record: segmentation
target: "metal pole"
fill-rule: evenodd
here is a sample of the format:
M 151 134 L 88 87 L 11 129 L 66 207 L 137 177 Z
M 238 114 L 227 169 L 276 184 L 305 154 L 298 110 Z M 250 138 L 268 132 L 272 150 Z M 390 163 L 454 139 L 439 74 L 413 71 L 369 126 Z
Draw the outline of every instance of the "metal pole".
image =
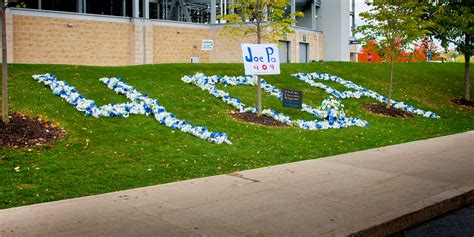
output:
M 143 53 L 142 51 L 143 57 L 143 64 L 146 64 L 146 25 L 145 27 L 146 21 L 145 23 L 148 14 L 147 13 L 148 6 L 145 5 L 150 1 L 146 0 L 142 0 L 142 11 L 143 32 L 142 36 L 143 46 Z
M 313 0 L 311 4 L 311 28 L 312 30 L 316 30 L 316 6 L 315 1 L 317 0 Z
M 352 30 L 351 28 L 352 32 L 352 37 L 356 38 L 355 37 L 355 29 L 356 25 L 355 20 L 355 0 L 352 0 L 352 28 L 351 26 Z
M 163 19 L 167 20 L 168 18 L 168 0 L 163 0 L 164 2 L 163 7 L 164 5 L 164 17 Z
M 123 16 L 125 17 L 126 15 L 126 0 L 123 0 L 122 3 Z
M 143 16 L 145 19 L 149 19 L 150 18 L 149 15 L 149 0 L 143 0 Z
M 220 0 L 220 6 L 219 4 L 220 12 L 221 17 L 223 14 L 223 0 Z
M 296 11 L 296 4 L 295 0 L 291 0 L 291 17 L 294 21 L 296 19 L 295 15 L 294 15 Z M 296 24 L 292 23 L 293 26 Z
M 83 8 L 84 8 L 83 4 L 83 0 L 76 0 L 76 11 L 79 13 L 83 13 Z
M 138 18 L 139 16 L 139 0 L 132 0 L 132 17 L 134 18 Z
M 211 0 L 210 3 L 210 24 L 215 24 L 216 22 L 216 0 Z

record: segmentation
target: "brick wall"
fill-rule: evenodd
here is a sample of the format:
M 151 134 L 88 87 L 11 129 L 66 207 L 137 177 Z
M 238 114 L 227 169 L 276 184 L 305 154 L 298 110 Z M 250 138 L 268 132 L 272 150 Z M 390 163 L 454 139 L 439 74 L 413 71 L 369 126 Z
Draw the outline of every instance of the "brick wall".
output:
M 13 15 L 13 57 L 15 63 L 48 64 L 66 64 L 89 65 L 131 65 L 131 36 L 133 28 L 131 24 L 124 23 L 102 22 L 86 20 L 66 19 L 46 17 L 27 16 Z M 68 28 L 68 23 L 72 23 L 75 25 Z
M 241 63 L 242 61 L 241 42 L 250 43 L 256 43 L 255 37 L 248 37 L 244 39 L 239 37 L 230 35 L 229 30 L 222 28 L 218 29 L 214 29 L 211 35 L 215 42 L 214 50 L 211 52 L 211 56 L 210 63 L 225 63 L 223 62 Z
M 91 19 L 79 19 L 74 15 L 60 14 L 56 17 L 50 17 L 55 15 L 48 12 L 47 16 L 37 16 L 16 14 L 10 15 L 10 33 L 9 46 L 13 52 L 9 58 L 10 62 L 19 63 L 44 64 L 62 64 L 110 66 L 125 65 L 134 65 L 158 63 L 189 63 L 191 57 L 199 57 L 200 63 L 238 63 L 242 61 L 240 42 L 254 43 L 254 37 L 244 39 L 226 34 L 227 30 L 214 26 L 153 21 L 144 22 L 140 19 L 133 19 L 129 21 L 125 18 L 119 18 L 119 22 L 100 20 L 102 18 L 96 16 Z M 295 33 L 289 34 L 291 62 L 298 62 L 299 54 L 298 50 L 299 42 L 305 42 L 309 44 L 309 60 L 323 60 L 323 39 L 321 33 L 298 29 Z M 209 39 L 214 40 L 214 47 L 212 51 L 201 51 L 202 39 Z
M 222 28 L 204 28 L 161 26 L 154 26 L 154 36 L 153 40 L 154 46 L 154 63 L 185 63 L 190 61 L 190 56 L 199 57 L 201 63 L 238 63 L 242 62 L 241 48 L 240 42 L 253 43 L 257 42 L 255 37 L 249 37 L 244 39 L 234 36 L 229 35 L 227 30 Z M 322 60 L 323 56 L 322 47 L 323 42 L 321 33 L 297 30 L 295 33 L 287 35 L 290 42 L 291 54 L 291 62 L 298 62 L 299 53 L 298 48 L 299 42 L 304 42 L 309 44 L 309 60 Z M 201 44 L 203 39 L 209 39 L 214 40 L 214 47 L 212 51 L 201 51 Z M 306 41 L 302 40 L 306 34 Z
M 203 39 L 208 39 L 208 36 L 210 29 L 206 28 L 180 27 L 167 26 L 155 25 L 153 28 L 153 35 L 154 63 L 186 63 L 190 62 L 190 56 L 199 57 L 200 61 L 205 63 L 209 62 L 209 51 L 201 51 L 201 44 Z

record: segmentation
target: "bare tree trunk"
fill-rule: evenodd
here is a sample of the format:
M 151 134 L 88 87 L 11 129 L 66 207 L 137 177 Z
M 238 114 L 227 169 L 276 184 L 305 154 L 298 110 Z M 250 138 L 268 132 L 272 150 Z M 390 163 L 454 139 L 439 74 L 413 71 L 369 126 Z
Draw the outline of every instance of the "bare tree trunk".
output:
M 467 48 L 466 52 L 464 53 L 465 61 L 465 70 L 464 89 L 464 99 L 468 101 L 470 101 L 470 71 L 469 73 L 470 67 L 470 47 L 473 47 L 471 46 L 470 45 L 470 36 L 469 34 L 465 34 L 465 44 Z
M 393 83 L 393 55 L 391 55 L 390 58 L 390 76 L 389 80 L 388 97 L 388 102 L 386 108 L 390 108 L 391 106 L 392 91 Z
M 262 17 L 261 19 L 260 9 L 262 8 L 261 0 L 258 0 L 257 2 L 257 6 L 256 23 L 257 43 L 260 44 L 261 44 L 262 35 L 261 28 Z M 258 107 L 257 115 L 260 116 L 262 115 L 262 98 L 261 81 L 258 75 L 257 77 L 257 109 Z
M 2 60 L 2 120 L 4 125 L 6 126 L 9 124 L 8 109 L 8 94 L 7 85 L 8 87 L 7 78 L 8 75 L 7 70 L 7 52 L 6 31 L 6 16 L 5 18 L 6 12 L 5 14 L 6 7 L 3 0 L 1 1 L 2 7 Z

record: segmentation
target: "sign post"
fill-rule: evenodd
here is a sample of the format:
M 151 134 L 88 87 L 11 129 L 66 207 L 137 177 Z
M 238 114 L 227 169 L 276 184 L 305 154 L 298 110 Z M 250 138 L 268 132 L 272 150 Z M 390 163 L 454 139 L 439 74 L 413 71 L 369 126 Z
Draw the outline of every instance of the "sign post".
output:
M 262 102 L 261 81 L 258 75 L 271 75 L 280 74 L 280 66 L 278 46 L 277 44 L 241 44 L 243 60 L 244 64 L 245 71 L 245 75 L 257 76 L 257 101 L 258 115 L 260 116 L 262 112 Z

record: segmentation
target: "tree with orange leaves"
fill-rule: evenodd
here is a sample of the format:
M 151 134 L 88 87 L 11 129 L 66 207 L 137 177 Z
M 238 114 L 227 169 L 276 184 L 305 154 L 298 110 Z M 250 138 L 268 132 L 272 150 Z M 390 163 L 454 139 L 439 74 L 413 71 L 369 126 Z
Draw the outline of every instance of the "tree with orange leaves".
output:
M 361 25 L 356 28 L 356 32 L 366 36 L 361 40 L 367 44 L 376 42 L 373 46 L 382 58 L 390 63 L 390 72 L 388 89 L 387 108 L 391 108 L 391 103 L 393 83 L 393 63 L 399 56 L 403 56 L 402 60 L 405 60 L 404 50 L 415 41 L 419 39 L 428 33 L 426 29 L 425 24 L 421 19 L 421 15 L 424 14 L 423 7 L 418 7 L 418 1 L 392 1 L 388 0 L 384 1 L 373 1 L 371 10 L 359 14 L 366 23 L 365 25 Z

